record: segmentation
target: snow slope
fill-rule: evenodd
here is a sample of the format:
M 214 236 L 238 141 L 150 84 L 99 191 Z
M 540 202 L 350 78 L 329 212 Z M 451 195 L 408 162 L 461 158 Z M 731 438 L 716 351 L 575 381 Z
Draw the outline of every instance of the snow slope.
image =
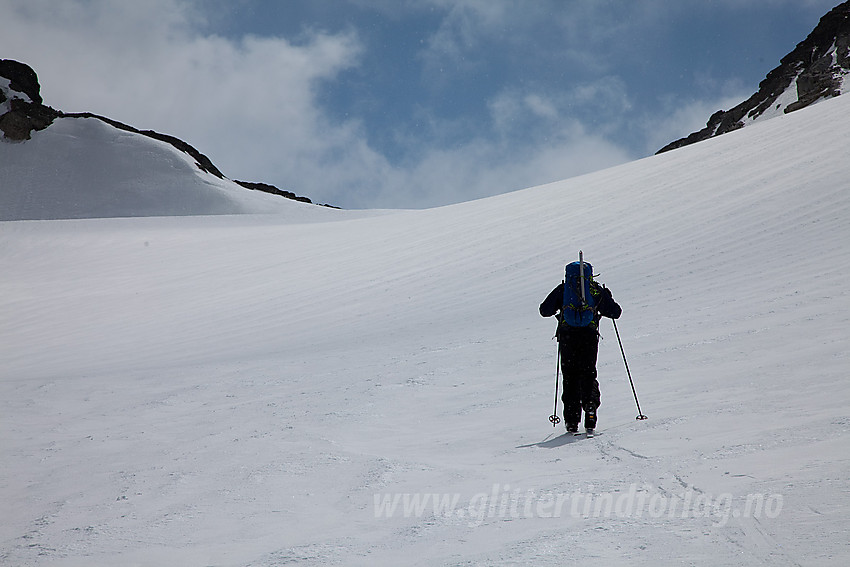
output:
M 201 170 L 190 156 L 161 141 L 139 134 L 119 129 L 95 118 L 60 117 L 45 130 L 32 132 L 32 140 L 19 144 L 0 139 L 0 220 L 26 220 L 180 215 L 205 215 L 255 213 L 288 214 L 302 220 L 308 218 L 325 219 L 334 215 L 323 208 L 293 203 L 280 197 L 246 189 L 227 179 L 222 179 Z
M 850 162 L 845 137 L 850 128 L 850 97 L 841 97 L 695 145 L 586 176 L 501 196 L 435 209 L 295 224 L 277 215 L 108 219 L 0 223 L 0 358 L 0 506 L 0 563 L 7 565 L 429 565 L 847 565 L 850 557 L 847 534 L 850 506 L 850 387 L 848 381 Z M 625 310 L 618 325 L 646 421 L 639 420 L 611 322 L 603 322 L 599 366 L 602 395 L 598 436 L 592 440 L 567 437 L 550 425 L 555 369 L 554 321 L 540 318 L 536 308 L 581 248 Z

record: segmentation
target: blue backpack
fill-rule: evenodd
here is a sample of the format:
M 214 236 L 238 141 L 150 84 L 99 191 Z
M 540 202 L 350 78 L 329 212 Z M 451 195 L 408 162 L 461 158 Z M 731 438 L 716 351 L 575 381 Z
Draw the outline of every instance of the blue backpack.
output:
M 593 281 L 592 268 L 591 263 L 578 261 L 565 265 L 564 294 L 562 313 L 562 322 L 571 327 L 589 327 L 595 325 L 598 295 L 599 293 L 597 287 Z M 584 278 L 584 300 L 582 296 L 581 283 L 582 263 Z

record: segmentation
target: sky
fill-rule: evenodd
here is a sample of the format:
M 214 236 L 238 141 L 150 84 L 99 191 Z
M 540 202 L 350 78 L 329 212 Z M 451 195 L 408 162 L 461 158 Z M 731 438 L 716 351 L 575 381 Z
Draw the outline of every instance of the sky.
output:
M 38 72 L 45 104 L 67 112 L 94 112 L 135 126 L 178 136 L 206 154 L 228 178 L 269 183 L 315 200 L 347 208 L 423 208 L 470 200 L 556 181 L 651 155 L 665 144 L 702 127 L 713 112 L 734 106 L 757 90 L 759 81 L 816 26 L 838 0 L 454 0 L 62 0 L 0 0 L 0 58 L 24 61 Z

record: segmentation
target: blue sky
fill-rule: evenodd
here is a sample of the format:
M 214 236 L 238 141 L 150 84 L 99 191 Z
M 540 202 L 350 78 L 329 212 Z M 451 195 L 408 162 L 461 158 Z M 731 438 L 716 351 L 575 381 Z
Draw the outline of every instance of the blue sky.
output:
M 425 207 L 457 202 L 550 182 L 651 155 L 664 144 L 701 127 L 712 112 L 730 107 L 751 95 L 762 80 L 838 1 L 744 0 L 395 0 L 145 0 L 0 0 L 0 57 L 22 60 L 38 71 L 46 104 L 68 111 L 88 111 L 183 138 L 208 155 L 228 177 L 263 182 L 344 207 Z

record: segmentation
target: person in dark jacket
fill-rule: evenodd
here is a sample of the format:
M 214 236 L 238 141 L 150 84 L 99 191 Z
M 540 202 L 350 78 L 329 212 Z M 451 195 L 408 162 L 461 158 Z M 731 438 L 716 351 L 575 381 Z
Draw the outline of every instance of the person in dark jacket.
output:
M 596 411 L 600 404 L 600 393 L 596 369 L 599 334 L 599 320 L 601 316 L 618 319 L 623 311 L 614 300 L 610 290 L 591 279 L 590 291 L 596 300 L 596 311 L 592 323 L 585 327 L 573 327 L 564 323 L 560 315 L 563 308 L 564 294 L 564 282 L 553 289 L 540 306 L 539 311 L 542 317 L 559 316 L 557 335 L 563 379 L 563 391 L 564 421 L 568 432 L 576 433 L 584 409 L 584 426 L 591 434 L 597 425 Z

